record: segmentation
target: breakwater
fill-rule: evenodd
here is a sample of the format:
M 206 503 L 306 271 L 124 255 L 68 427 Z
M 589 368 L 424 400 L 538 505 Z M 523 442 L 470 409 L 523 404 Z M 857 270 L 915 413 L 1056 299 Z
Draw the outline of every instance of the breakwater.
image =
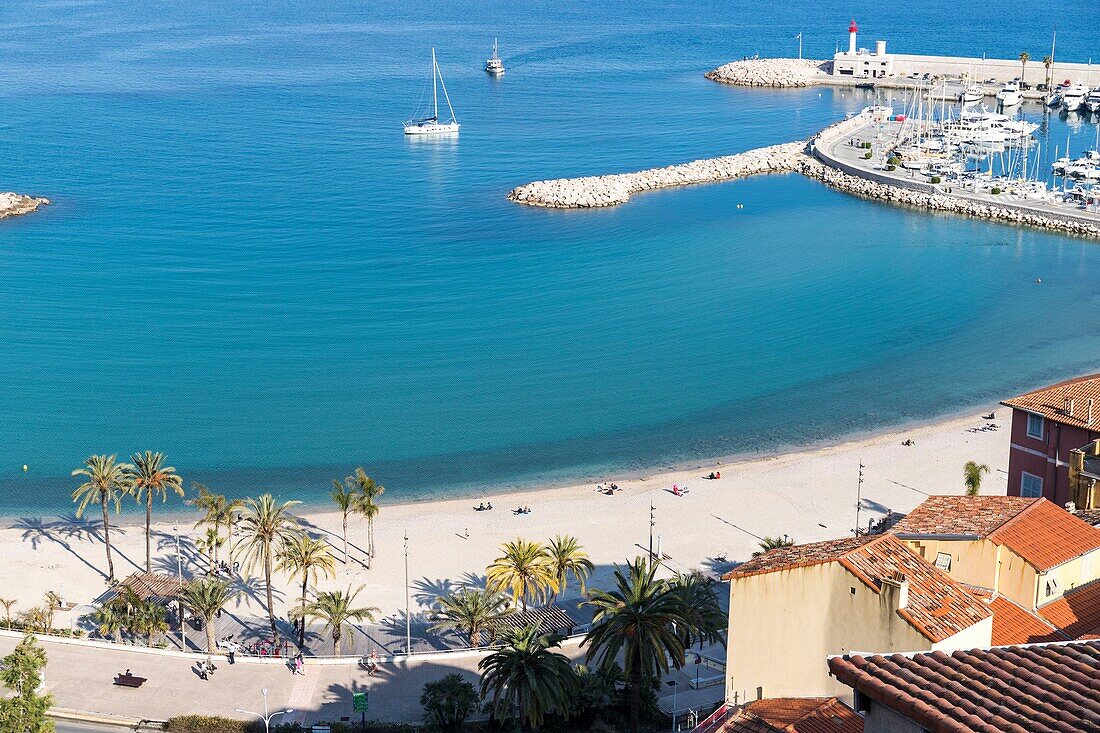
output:
M 773 59 L 747 59 L 728 63 L 705 74 L 706 78 L 717 82 L 740 86 L 786 88 L 806 87 L 821 83 L 828 79 L 833 62 L 802 59 L 771 58 Z
M 515 188 L 508 195 L 509 200 L 527 205 L 549 208 L 600 208 L 625 203 L 633 193 L 677 186 L 725 181 L 765 173 L 776 173 L 797 170 L 800 157 L 805 158 L 805 142 L 794 142 L 760 148 L 737 154 L 629 173 L 538 181 Z
M 40 206 L 50 204 L 49 200 L 45 198 L 28 196 L 11 192 L 0 193 L 0 219 L 30 213 L 38 209 Z

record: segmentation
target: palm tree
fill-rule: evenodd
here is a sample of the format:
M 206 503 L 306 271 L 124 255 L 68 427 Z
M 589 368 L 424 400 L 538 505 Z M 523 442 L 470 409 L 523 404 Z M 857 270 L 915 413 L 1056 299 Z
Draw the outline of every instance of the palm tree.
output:
M 348 560 L 348 552 L 347 531 L 349 514 L 357 509 L 357 497 L 349 484 L 332 478 L 333 488 L 330 495 L 334 502 L 341 511 L 342 519 L 343 562 L 346 566 Z
M 361 586 L 353 592 L 349 586 L 348 591 L 320 592 L 315 594 L 315 600 L 300 610 L 295 608 L 292 615 L 324 621 L 326 630 L 331 630 L 334 655 L 340 656 L 340 644 L 345 624 L 352 619 L 374 621 L 379 609 L 375 607 L 354 607 L 355 598 L 364 587 Z
M 12 599 L 0 598 L 0 605 L 2 605 L 4 609 L 5 619 L 5 625 L 9 630 L 11 627 L 11 609 L 17 601 L 16 599 Z
M 72 476 L 82 476 L 87 479 L 71 493 L 73 501 L 79 503 L 75 515 L 80 518 L 89 505 L 94 502 L 99 503 L 102 508 L 104 536 L 109 573 L 108 581 L 113 582 L 115 577 L 109 532 L 109 520 L 108 505 L 113 502 L 117 514 L 120 510 L 120 497 L 127 492 L 127 470 L 133 467 L 123 463 L 116 463 L 116 455 L 93 455 L 85 460 L 85 466 L 72 471 Z
M 763 540 L 757 546 L 761 549 L 753 553 L 754 557 L 761 555 L 773 549 L 792 546 L 795 546 L 795 541 L 786 534 L 781 537 L 777 537 L 765 536 Z
M 126 466 L 126 480 L 130 490 L 140 504 L 144 498 L 146 509 L 146 572 L 151 572 L 151 517 L 154 495 L 160 495 L 162 502 L 167 500 L 168 489 L 180 496 L 184 495 L 182 480 L 173 467 L 163 465 L 164 457 L 162 453 L 146 451 L 132 456 L 133 466 Z
M 166 617 L 167 613 L 165 607 L 153 602 L 142 602 L 131 611 L 130 618 L 131 630 L 136 633 L 145 634 L 147 638 L 147 646 L 152 647 L 155 635 L 167 631 L 168 625 Z
M 558 580 L 546 549 L 541 543 L 529 542 L 521 538 L 502 544 L 502 554 L 487 569 L 487 585 L 490 590 L 507 591 L 511 593 L 515 602 L 521 604 L 523 611 L 526 611 L 528 598 L 537 601 L 550 592 L 558 592 Z
M 547 713 L 555 711 L 565 718 L 569 716 L 571 698 L 575 689 L 575 677 L 569 660 L 565 655 L 551 650 L 558 648 L 563 637 L 558 634 L 539 635 L 536 625 L 507 632 L 506 646 L 481 659 L 478 666 L 481 671 L 480 693 L 483 699 L 491 695 L 491 706 L 494 719 L 501 722 L 515 716 L 521 726 L 537 729 L 542 723 Z
M 1022 65 L 1021 82 L 1026 81 L 1026 66 L 1030 58 L 1029 53 L 1025 51 L 1019 55 L 1019 59 Z
M 696 571 L 677 575 L 670 584 L 673 591 L 677 594 L 682 605 L 681 611 L 687 617 L 687 624 L 677 626 L 676 630 L 683 635 L 686 648 L 698 642 L 701 647 L 704 642 L 725 644 L 725 634 L 728 624 L 728 616 L 721 608 L 715 590 L 716 581 Z
M 242 501 L 238 499 L 229 500 L 225 495 L 215 493 L 202 483 L 193 482 L 192 487 L 198 491 L 198 496 L 186 502 L 206 512 L 203 517 L 196 523 L 196 527 L 207 525 L 212 528 L 218 537 L 222 538 L 221 531 L 222 526 L 231 527 L 234 513 L 242 507 Z M 213 566 L 216 567 L 218 562 L 218 548 L 225 543 L 223 539 L 214 545 L 214 552 L 212 558 Z
M 1052 80 L 1052 73 L 1053 59 L 1050 55 L 1043 57 L 1043 64 L 1045 68 L 1045 83 L 1049 91 Z
M 602 667 L 609 668 L 621 655 L 628 680 L 630 708 L 630 732 L 637 733 L 639 725 L 642 686 L 668 672 L 670 659 L 675 668 L 680 669 L 685 662 L 686 636 L 691 620 L 681 597 L 667 581 L 657 579 L 655 575 L 658 566 L 639 557 L 628 565 L 626 573 L 617 566 L 615 572 L 616 589 L 611 592 L 593 588 L 590 600 L 584 603 L 596 609 L 591 629 L 581 644 L 588 646 L 587 660 L 598 657 Z
M 459 673 L 450 673 L 437 680 L 429 682 L 424 685 L 420 699 L 420 703 L 425 711 L 425 721 L 434 729 L 445 731 L 460 731 L 467 716 L 477 709 L 478 696 L 475 687 Z
M 183 591 L 181 601 L 194 614 L 202 618 L 207 638 L 207 653 L 213 652 L 216 646 L 215 635 L 215 619 L 225 605 L 238 594 L 230 590 L 228 582 L 212 578 L 203 578 L 187 584 Z
M 205 536 L 199 539 L 196 544 L 197 548 L 201 552 L 207 555 L 209 560 L 209 574 L 215 574 L 217 566 L 216 561 L 218 548 L 226 542 L 225 538 L 220 536 L 215 527 L 207 527 Z
M 374 531 L 374 522 L 380 510 L 377 500 L 385 491 L 385 487 L 377 483 L 364 472 L 363 468 L 357 467 L 353 477 L 349 477 L 350 481 L 354 483 L 358 492 L 356 500 L 357 511 L 367 519 L 368 527 L 368 548 L 367 552 L 368 560 L 367 569 L 371 568 L 371 561 L 375 554 Z
M 968 461 L 964 466 L 964 482 L 967 496 L 979 496 L 983 473 L 987 475 L 990 471 L 989 465 L 979 464 L 974 461 Z
M 547 553 L 551 567 L 555 577 L 559 593 L 564 594 L 567 584 L 567 576 L 572 575 L 579 585 L 582 594 L 586 593 L 586 580 L 594 570 L 594 566 L 575 538 L 567 535 L 563 536 L 558 535 L 547 545 Z
M 301 599 L 300 614 L 304 614 L 307 603 L 307 592 L 310 579 L 317 585 L 321 572 L 327 577 L 333 577 L 336 571 L 334 559 L 328 543 L 314 538 L 303 532 L 296 535 L 284 542 L 278 554 L 278 570 L 301 577 Z M 299 647 L 305 647 L 305 625 L 304 616 L 300 616 L 297 622 L 299 626 Z
M 127 621 L 125 613 L 110 603 L 97 608 L 93 613 L 89 614 L 89 620 L 94 623 L 96 632 L 103 637 L 115 641 L 117 635 L 126 625 Z
M 506 615 L 507 599 L 503 594 L 495 591 L 469 590 L 464 588 L 454 593 L 444 595 L 437 599 L 436 608 L 431 619 L 436 623 L 430 628 L 434 631 L 455 630 L 468 635 L 471 647 L 479 648 L 481 634 L 490 626 L 493 621 Z
M 274 615 L 272 591 L 272 575 L 275 556 L 286 542 L 299 532 L 297 520 L 288 512 L 292 507 L 302 503 L 298 501 L 288 501 L 278 505 L 270 493 L 265 493 L 254 499 L 250 498 L 244 502 L 240 524 L 242 534 L 236 543 L 245 552 L 244 559 L 251 569 L 262 567 L 264 573 L 268 611 L 273 643 L 277 646 L 279 638 Z

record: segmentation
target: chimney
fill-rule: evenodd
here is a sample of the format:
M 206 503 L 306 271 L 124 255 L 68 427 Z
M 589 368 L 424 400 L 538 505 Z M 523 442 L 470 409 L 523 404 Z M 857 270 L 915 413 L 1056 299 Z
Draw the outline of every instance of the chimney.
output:
M 1065 504 L 1065 510 L 1071 514 L 1076 514 L 1076 506 L 1074 502 L 1070 501 Z
M 1093 413 L 1094 399 L 1089 397 L 1087 404 L 1087 424 L 1091 426 L 1093 422 Z
M 1074 412 L 1074 400 L 1071 398 L 1066 398 L 1064 401 L 1064 413 L 1068 416 L 1073 418 Z
M 896 610 L 901 610 L 907 608 L 908 604 L 909 586 L 909 582 L 905 576 L 900 571 L 896 571 L 888 578 L 881 578 L 880 582 L 884 591 L 888 593 L 896 594 L 896 605 Z

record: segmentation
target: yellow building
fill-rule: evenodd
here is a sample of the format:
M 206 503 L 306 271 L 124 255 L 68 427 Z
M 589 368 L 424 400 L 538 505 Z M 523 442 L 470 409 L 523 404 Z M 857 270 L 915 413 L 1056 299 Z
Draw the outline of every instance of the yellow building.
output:
M 993 615 L 988 606 L 967 592 L 956 581 L 908 549 L 904 543 L 890 534 L 843 539 L 774 549 L 735 568 L 724 577 L 730 582 L 730 604 L 727 654 L 727 701 L 736 705 L 760 698 L 850 695 L 850 690 L 830 676 L 825 660 L 831 655 L 846 654 L 854 650 L 897 651 L 942 650 L 990 645 Z
M 998 496 L 931 496 L 893 528 L 892 532 L 916 553 L 960 582 L 987 589 L 1033 611 L 1059 600 L 1067 593 L 1100 579 L 1100 529 L 1092 526 L 1045 499 Z

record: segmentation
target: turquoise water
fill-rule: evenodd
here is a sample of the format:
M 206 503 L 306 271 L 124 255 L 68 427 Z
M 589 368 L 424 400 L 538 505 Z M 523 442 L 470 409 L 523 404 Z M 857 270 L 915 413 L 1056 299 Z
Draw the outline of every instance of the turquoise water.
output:
M 1025 387 L 1100 367 L 1100 245 L 1050 234 L 893 208 L 855 199 L 792 175 L 640 195 L 621 208 L 595 212 L 532 211 L 504 200 L 510 187 L 538 178 L 620 171 L 727 153 L 805 136 L 869 102 L 849 92 L 738 90 L 709 83 L 701 72 L 746 53 L 792 54 L 796 32 L 805 31 L 807 56 L 830 54 L 853 13 L 871 37 L 886 36 L 897 51 L 1017 53 L 1025 44 L 1041 59 L 1048 29 L 990 28 L 989 19 L 1015 5 L 989 2 L 971 13 L 943 3 L 883 12 L 868 3 L 759 10 L 747 3 L 614 3 L 562 10 L 554 4 L 406 3 L 399 8 L 334 2 L 308 11 L 288 3 L 234 9 L 194 2 L 167 5 L 31 2 L 6 24 L 0 80 L 0 185 L 53 198 L 43 213 L 0 223 L 0 424 L 0 514 L 65 510 L 70 471 L 89 453 L 162 449 L 185 476 L 237 495 L 266 489 L 322 502 L 330 480 L 361 464 L 404 499 L 633 470 L 711 455 L 773 450 L 988 403 Z M 399 127 L 421 97 L 433 42 L 463 129 L 455 142 L 406 141 Z M 1097 39 L 1060 29 L 1060 56 L 1082 60 Z M 496 35 L 508 73 L 495 81 L 480 70 Z M 1063 145 L 1067 123 L 1054 117 L 1043 133 Z M 1073 130 L 1080 151 L 1096 132 L 1087 122 Z M 939 38 L 947 7 L 960 33 Z M 1073 5 L 1047 3 L 1051 18 Z

